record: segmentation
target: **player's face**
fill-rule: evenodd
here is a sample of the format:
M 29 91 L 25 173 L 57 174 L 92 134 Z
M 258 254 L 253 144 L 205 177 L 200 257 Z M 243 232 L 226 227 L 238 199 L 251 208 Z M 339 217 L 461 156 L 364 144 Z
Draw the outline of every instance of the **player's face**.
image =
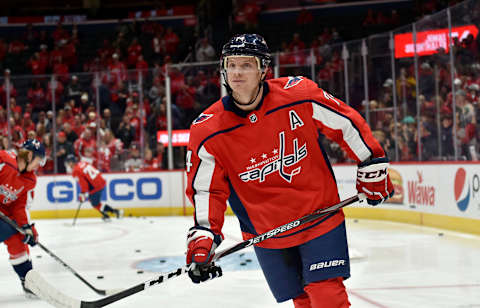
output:
M 31 160 L 27 166 L 27 170 L 28 172 L 37 170 L 40 166 L 44 165 L 43 159 L 40 157 L 37 156 Z
M 239 97 L 253 97 L 258 89 L 260 79 L 261 79 L 262 72 L 260 71 L 255 57 L 247 56 L 231 56 L 227 58 L 226 68 L 227 76 L 227 80 L 235 95 Z

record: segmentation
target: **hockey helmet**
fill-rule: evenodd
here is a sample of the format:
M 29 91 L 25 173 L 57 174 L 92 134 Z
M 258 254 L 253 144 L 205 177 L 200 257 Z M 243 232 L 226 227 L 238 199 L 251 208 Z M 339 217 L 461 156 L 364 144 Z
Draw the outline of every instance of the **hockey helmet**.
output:
M 46 161 L 45 153 L 45 149 L 44 147 L 38 140 L 34 139 L 28 139 L 23 142 L 23 143 L 20 150 L 19 151 L 19 156 L 26 160 L 27 161 L 28 156 L 27 151 L 31 151 L 33 154 L 32 160 L 36 157 L 40 157 L 41 161 L 39 165 L 44 166 Z
M 64 162 L 67 163 L 76 163 L 77 161 L 77 159 L 75 155 L 73 154 L 68 154 L 65 159 Z
M 223 47 L 220 62 L 221 68 L 223 71 L 226 67 L 226 60 L 228 56 L 253 56 L 257 58 L 259 69 L 266 70 L 272 59 L 269 49 L 265 40 L 263 37 L 257 34 L 239 34 L 231 38 Z

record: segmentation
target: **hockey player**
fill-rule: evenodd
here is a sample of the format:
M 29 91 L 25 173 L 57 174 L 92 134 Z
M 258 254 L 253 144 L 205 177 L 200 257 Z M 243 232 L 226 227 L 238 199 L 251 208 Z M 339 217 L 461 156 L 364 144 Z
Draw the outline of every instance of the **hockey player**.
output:
M 0 219 L 0 242 L 5 242 L 10 258 L 9 258 L 14 270 L 20 278 L 23 289 L 28 297 L 36 297 L 33 293 L 25 287 L 25 277 L 28 271 L 32 269 L 32 262 L 30 257 L 28 245 L 35 246 L 39 237 L 34 224 L 29 222 L 29 216 L 27 206 L 33 199 L 36 182 L 36 176 L 34 172 L 38 167 L 45 165 L 45 148 L 38 140 L 28 139 L 22 145 L 17 154 L 12 151 L 0 150 L 0 211 L 13 220 L 26 232 L 26 236 L 20 233 L 4 221 Z
M 99 170 L 86 161 L 81 161 L 77 163 L 76 157 L 72 154 L 66 156 L 65 163 L 67 172 L 71 173 L 74 178 L 78 181 L 81 192 L 78 197 L 80 202 L 84 202 L 88 199 L 93 207 L 100 212 L 103 220 L 107 221 L 110 219 L 109 212 L 119 218 L 123 217 L 123 209 L 115 209 L 107 204 L 102 204 L 101 199 L 102 193 L 106 185 L 106 182 Z
M 186 162 L 188 179 L 187 194 L 194 205 L 194 226 L 188 231 L 186 263 L 192 265 L 188 274 L 194 283 L 198 283 L 221 275 L 221 269 L 211 262 L 216 248 L 223 240 L 222 229 L 227 200 L 239 220 L 242 233 L 245 240 L 340 201 L 334 173 L 319 139 L 324 136 L 340 145 L 350 158 L 358 162 L 356 187 L 358 191 L 366 194 L 368 203 L 376 206 L 393 195 L 393 187 L 387 172 L 388 160 L 364 119 L 353 109 L 318 86 L 312 81 L 302 76 L 265 80 L 271 57 L 265 40 L 258 34 L 241 34 L 233 37 L 223 48 L 221 58 L 221 71 L 225 78 L 228 95 L 207 108 L 192 124 Z M 323 218 L 254 245 L 255 253 L 274 297 L 279 303 L 292 299 L 296 308 L 342 308 L 350 306 L 343 280 L 350 276 L 349 260 L 344 215 L 341 210 Z

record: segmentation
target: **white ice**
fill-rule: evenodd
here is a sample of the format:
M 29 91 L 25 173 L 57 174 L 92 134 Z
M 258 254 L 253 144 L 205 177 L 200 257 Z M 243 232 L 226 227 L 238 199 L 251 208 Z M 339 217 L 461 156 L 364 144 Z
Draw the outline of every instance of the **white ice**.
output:
M 347 226 L 352 260 L 351 267 L 352 277 L 345 282 L 353 308 L 387 307 L 392 308 L 467 308 L 480 307 L 480 237 L 437 229 L 388 222 L 348 219 Z M 66 262 L 95 287 L 101 289 L 128 288 L 158 276 L 155 272 L 137 273 L 139 261 L 162 257 L 182 260 L 185 247 L 185 235 L 192 222 L 191 217 L 147 217 L 143 218 L 126 218 L 105 223 L 98 219 L 79 219 L 76 226 L 71 226 L 72 220 L 36 220 L 37 228 L 40 234 L 40 242 Z M 271 294 L 260 270 L 224 270 L 224 276 L 200 285 L 195 285 L 184 275 L 123 299 L 108 306 L 113 307 L 214 308 L 218 307 L 239 308 L 294 307 L 291 302 L 277 304 Z M 34 267 L 52 284 L 69 296 L 84 300 L 95 300 L 101 298 L 57 262 L 36 246 L 31 251 Z M 18 279 L 8 261 L 6 248 L 3 244 L 0 253 L 0 308 L 34 308 L 51 307 L 45 301 L 25 299 Z M 228 247 L 240 239 L 238 225 L 233 217 L 227 217 L 224 229 L 227 239 L 222 246 Z M 252 254 L 251 248 L 243 253 Z M 171 271 L 179 266 L 172 264 Z M 164 265 L 168 267 L 168 260 Z

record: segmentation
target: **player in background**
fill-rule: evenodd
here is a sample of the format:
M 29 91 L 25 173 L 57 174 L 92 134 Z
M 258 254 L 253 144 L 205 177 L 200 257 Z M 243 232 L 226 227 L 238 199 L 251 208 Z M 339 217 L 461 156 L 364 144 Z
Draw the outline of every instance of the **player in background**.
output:
M 101 172 L 88 162 L 84 161 L 77 162 L 76 158 L 72 153 L 66 156 L 65 162 L 67 173 L 71 173 L 79 184 L 81 192 L 78 197 L 80 202 L 84 202 L 88 199 L 93 207 L 100 212 L 103 220 L 107 221 L 110 219 L 109 212 L 119 218 L 123 217 L 123 209 L 115 209 L 107 204 L 102 204 L 101 199 L 102 193 L 106 185 L 106 182 L 101 173 Z
M 39 167 L 45 165 L 45 148 L 38 140 L 32 139 L 27 139 L 22 145 L 17 154 L 12 151 L 0 150 L 0 211 L 13 220 L 26 232 L 26 236 L 20 233 L 4 221 L 0 219 L 0 241 L 5 243 L 10 256 L 9 260 L 20 279 L 23 289 L 28 297 L 36 297 L 30 290 L 25 287 L 25 277 L 28 271 L 32 269 L 32 263 L 28 245 L 35 246 L 39 237 L 34 224 L 30 222 L 28 208 L 34 197 L 34 190 L 37 180 L 34 172 Z
M 216 248 L 223 240 L 222 229 L 227 200 L 239 220 L 244 240 L 248 239 L 320 209 L 336 204 L 340 200 L 334 173 L 320 142 L 320 137 L 325 136 L 342 147 L 349 157 L 358 163 L 356 189 L 367 195 L 367 202 L 372 205 L 380 204 L 393 195 L 393 187 L 388 175 L 388 159 L 365 121 L 359 113 L 319 87 L 313 81 L 301 76 L 265 80 L 271 57 L 265 40 L 258 34 L 241 34 L 233 37 L 223 48 L 221 58 L 221 71 L 225 78 L 228 94 L 205 110 L 191 125 L 186 167 L 188 179 L 187 194 L 194 205 L 194 226 L 188 231 L 186 263 L 192 265 L 188 274 L 194 283 L 198 283 L 221 275 L 221 269 L 211 262 Z M 339 210 L 321 219 L 256 244 L 254 250 L 272 293 L 279 303 L 292 299 L 295 308 L 344 308 L 350 305 L 343 281 L 351 275 L 343 210 Z

